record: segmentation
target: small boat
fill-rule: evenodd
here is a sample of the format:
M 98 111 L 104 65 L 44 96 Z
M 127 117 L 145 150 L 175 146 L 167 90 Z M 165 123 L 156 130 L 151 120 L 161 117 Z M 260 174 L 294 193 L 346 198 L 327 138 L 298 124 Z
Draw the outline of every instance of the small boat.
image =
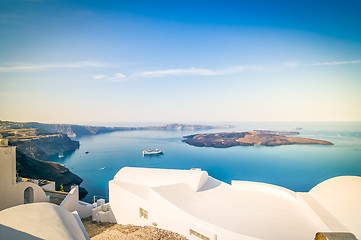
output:
M 105 170 L 106 168 L 107 167 L 103 167 L 98 169 L 96 170 Z
M 145 150 L 143 151 L 143 155 L 158 155 L 163 154 L 163 151 L 162 151 L 158 149 L 153 150 L 149 149 L 150 150 Z
M 85 154 L 88 154 L 89 152 L 90 151 L 86 151 Z
M 64 157 L 64 154 L 63 153 L 59 153 L 59 156 L 57 157 L 62 158 Z

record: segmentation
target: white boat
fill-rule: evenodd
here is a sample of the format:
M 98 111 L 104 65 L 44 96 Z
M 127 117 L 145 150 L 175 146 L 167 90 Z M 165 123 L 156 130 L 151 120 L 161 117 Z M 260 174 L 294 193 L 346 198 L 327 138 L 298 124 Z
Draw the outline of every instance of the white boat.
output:
M 149 149 L 150 150 L 145 150 L 143 151 L 143 155 L 156 155 L 163 154 L 163 151 L 162 151 L 158 149 L 153 150 Z
M 64 154 L 63 153 L 59 153 L 59 156 L 57 157 L 62 158 L 64 157 Z

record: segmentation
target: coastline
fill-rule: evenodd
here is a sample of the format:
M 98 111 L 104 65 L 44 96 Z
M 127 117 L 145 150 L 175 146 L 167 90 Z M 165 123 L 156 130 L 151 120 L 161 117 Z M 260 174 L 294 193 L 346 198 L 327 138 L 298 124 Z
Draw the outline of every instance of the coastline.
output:
M 226 148 L 236 146 L 253 146 L 257 145 L 268 146 L 279 146 L 283 145 L 304 144 L 314 144 L 329 145 L 333 145 L 333 143 L 328 141 L 314 139 L 301 137 L 289 137 L 285 135 L 291 135 L 300 134 L 297 132 L 273 131 L 265 130 L 256 130 L 251 132 L 223 132 L 217 133 L 197 134 L 185 136 L 182 141 L 190 145 L 198 147 L 205 147 Z

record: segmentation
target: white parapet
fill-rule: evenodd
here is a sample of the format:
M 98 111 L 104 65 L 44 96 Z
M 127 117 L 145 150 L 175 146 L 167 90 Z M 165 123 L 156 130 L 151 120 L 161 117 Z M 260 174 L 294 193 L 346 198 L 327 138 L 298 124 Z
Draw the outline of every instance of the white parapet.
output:
M 45 185 L 42 185 L 41 188 L 46 191 L 55 191 L 55 182 L 51 181 L 47 181 L 49 182 Z
M 96 202 L 100 205 L 92 209 L 92 219 L 93 221 L 102 222 L 107 222 L 116 223 L 116 221 L 113 212 L 112 212 L 110 204 L 108 203 L 105 204 L 105 201 L 104 199 L 100 199 Z M 104 200 L 104 201 L 98 201 L 100 200 Z
M 105 199 L 98 199 L 97 202 L 97 207 L 103 206 L 105 203 Z
M 91 216 L 92 214 L 93 205 L 85 202 L 79 201 L 79 190 L 78 186 L 73 186 L 72 188 L 60 205 L 60 206 L 64 208 L 70 212 L 77 211 L 80 217 L 83 218 Z

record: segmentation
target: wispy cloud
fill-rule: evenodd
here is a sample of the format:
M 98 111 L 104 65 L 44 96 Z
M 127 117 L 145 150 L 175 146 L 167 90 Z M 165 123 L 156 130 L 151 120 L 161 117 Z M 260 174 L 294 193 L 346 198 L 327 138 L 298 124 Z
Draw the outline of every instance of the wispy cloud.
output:
M 346 61 L 330 62 L 317 63 L 311 64 L 314 66 L 318 66 L 333 65 L 351 64 L 356 64 L 361 63 L 361 60 L 355 60 L 351 61 Z
M 94 75 L 93 78 L 97 80 L 102 80 L 110 82 L 122 82 L 126 81 L 127 77 L 122 73 L 116 73 L 112 75 L 111 76 L 103 74 L 98 75 Z
M 12 72 L 31 71 L 40 71 L 49 69 L 64 68 L 75 68 L 96 67 L 102 67 L 109 66 L 109 64 L 105 63 L 90 61 L 83 61 L 81 62 L 60 63 L 44 64 L 36 64 L 16 63 L 8 64 L 8 66 L 0 66 L 0 72 Z
M 154 77 L 173 76 L 188 75 L 192 75 L 207 76 L 216 75 L 216 71 L 207 69 L 200 68 L 196 68 L 192 67 L 193 68 L 183 69 L 167 69 L 163 70 L 147 71 L 134 74 L 135 77 Z
M 163 70 L 147 71 L 134 74 L 135 77 L 141 77 L 150 78 L 154 77 L 175 76 L 210 76 L 225 75 L 237 73 L 242 72 L 248 70 L 261 71 L 265 68 L 261 65 L 248 65 L 244 66 L 238 66 L 221 69 L 214 69 L 198 68 L 194 67 L 186 69 L 169 69 Z
M 183 69 L 170 69 L 150 71 L 140 72 L 133 75 L 134 77 L 143 78 L 149 78 L 169 76 L 215 76 L 235 74 L 242 72 L 249 71 L 268 71 L 281 70 L 287 68 L 299 66 L 298 62 L 292 61 L 294 62 L 288 62 L 277 65 L 261 65 L 263 64 L 255 65 L 241 65 L 225 68 L 217 69 L 197 68 L 195 67 Z
M 302 64 L 297 61 L 291 61 L 278 64 L 269 64 L 247 65 L 241 65 L 225 68 L 218 69 L 196 68 L 196 67 L 181 69 L 183 68 L 173 69 L 158 70 L 152 71 L 147 71 L 136 73 L 131 76 L 141 78 L 150 78 L 170 76 L 213 76 L 228 75 L 235 74 L 247 71 L 278 71 L 301 66 L 320 66 L 331 65 L 352 64 L 356 64 L 361 63 L 361 60 L 354 60 L 352 61 L 348 61 L 328 62 L 309 64 Z

